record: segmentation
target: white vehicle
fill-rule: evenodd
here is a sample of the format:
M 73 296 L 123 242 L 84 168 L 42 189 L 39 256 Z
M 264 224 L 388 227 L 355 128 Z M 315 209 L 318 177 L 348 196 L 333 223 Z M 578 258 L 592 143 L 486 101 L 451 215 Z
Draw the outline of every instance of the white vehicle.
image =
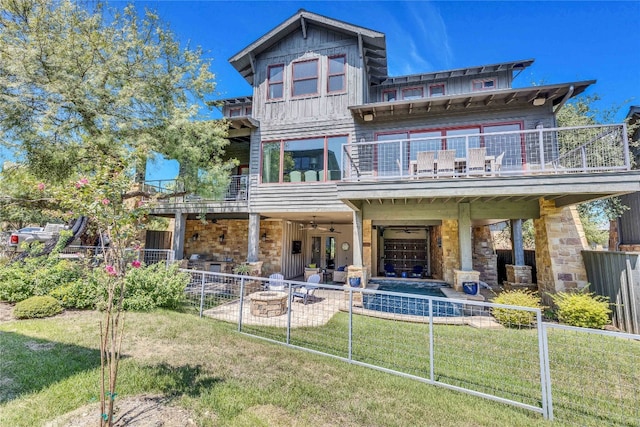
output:
M 12 233 L 9 238 L 9 247 L 17 251 L 23 243 L 40 242 L 45 242 L 59 235 L 60 231 L 66 229 L 66 225 L 50 223 L 43 228 L 41 227 L 26 227 Z

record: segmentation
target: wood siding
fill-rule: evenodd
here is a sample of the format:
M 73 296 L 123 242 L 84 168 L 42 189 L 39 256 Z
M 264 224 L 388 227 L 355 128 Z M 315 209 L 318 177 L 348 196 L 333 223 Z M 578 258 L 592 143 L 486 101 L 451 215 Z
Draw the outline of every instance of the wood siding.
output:
M 284 221 L 282 227 L 283 231 L 282 252 L 282 273 L 286 279 L 292 279 L 303 274 L 304 270 L 306 249 L 304 245 L 306 240 L 306 232 L 301 228 L 299 223 L 287 221 Z M 292 245 L 294 240 L 303 242 L 302 252 L 296 254 L 292 254 Z

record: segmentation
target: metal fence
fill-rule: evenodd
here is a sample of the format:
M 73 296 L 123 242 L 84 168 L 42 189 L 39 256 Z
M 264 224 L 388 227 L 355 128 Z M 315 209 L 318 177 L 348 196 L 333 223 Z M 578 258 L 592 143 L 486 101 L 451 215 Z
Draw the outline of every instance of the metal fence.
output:
M 612 305 L 612 321 L 614 326 L 629 333 L 640 334 L 640 255 L 626 252 L 596 251 L 583 251 L 582 253 L 588 279 L 590 284 L 589 291 L 607 297 Z
M 235 324 L 240 332 L 281 344 L 329 356 L 360 365 L 516 406 L 568 424 L 640 426 L 640 336 L 542 323 L 541 310 L 437 296 L 426 296 L 326 284 L 309 287 L 309 283 L 182 269 L 192 277 L 187 292 L 188 304 L 202 316 Z M 499 316 L 512 322 L 505 328 L 494 319 Z
M 148 265 L 163 262 L 169 264 L 173 263 L 175 259 L 173 250 L 155 249 L 135 249 L 131 248 L 126 250 L 131 260 L 138 260 Z M 85 258 L 97 261 L 101 259 L 103 252 L 103 248 L 100 246 L 90 246 L 70 245 L 62 250 L 61 253 L 65 258 Z
M 625 125 L 595 125 L 591 126 L 556 128 L 545 128 L 502 132 L 480 133 L 453 131 L 445 136 L 441 131 L 411 133 L 399 140 L 397 135 L 380 136 L 378 141 L 365 141 L 343 145 L 342 158 L 343 181 L 352 181 L 444 176 L 451 177 L 474 175 L 509 176 L 514 175 L 605 172 L 630 169 L 629 149 Z M 472 172 L 467 166 L 472 164 L 471 150 L 477 148 L 484 149 L 485 165 Z M 442 150 L 455 150 L 455 164 L 442 169 L 438 158 Z M 427 157 L 432 164 L 419 166 L 419 153 L 432 153 Z

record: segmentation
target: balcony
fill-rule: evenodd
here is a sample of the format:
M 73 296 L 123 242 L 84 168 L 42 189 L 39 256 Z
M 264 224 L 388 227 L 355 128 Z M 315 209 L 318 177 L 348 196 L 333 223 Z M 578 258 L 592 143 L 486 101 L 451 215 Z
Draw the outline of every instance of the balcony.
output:
M 588 174 L 606 172 L 627 171 L 631 169 L 626 128 L 625 124 L 556 128 L 544 128 L 529 130 L 489 133 L 476 133 L 463 135 L 418 137 L 414 133 L 407 139 L 352 143 L 342 145 L 342 182 L 395 180 L 454 179 L 473 177 L 490 177 L 571 174 Z M 448 150 L 453 160 L 446 162 L 444 150 Z
M 227 187 L 222 189 L 216 189 L 212 186 L 208 191 L 198 192 L 193 192 L 185 191 L 184 183 L 181 179 L 165 180 L 159 180 L 145 181 L 143 184 L 143 191 L 152 194 L 159 195 L 160 204 L 206 203 L 235 202 L 246 202 L 248 199 L 248 175 L 231 175 L 229 183 Z

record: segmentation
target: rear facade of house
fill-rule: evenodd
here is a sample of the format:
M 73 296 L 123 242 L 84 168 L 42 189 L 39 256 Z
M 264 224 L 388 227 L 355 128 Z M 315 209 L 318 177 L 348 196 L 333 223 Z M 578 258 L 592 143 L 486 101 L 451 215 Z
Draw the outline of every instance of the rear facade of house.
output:
M 628 145 L 624 125 L 557 129 L 555 114 L 570 98 L 579 94 L 596 82 L 586 81 L 514 88 L 512 80 L 534 60 L 523 60 L 397 77 L 388 76 L 385 34 L 302 10 L 234 55 L 228 62 L 247 80 L 249 96 L 222 100 L 223 115 L 230 121 L 228 156 L 240 161 L 227 191 L 215 201 L 192 197 L 166 200 L 153 213 L 174 219 L 172 246 L 178 258 L 205 260 L 204 268 L 229 273 L 238 262 L 262 262 L 262 275 L 280 272 L 287 278 L 301 277 L 309 263 L 331 271 L 347 269 L 349 275 L 371 277 L 393 271 L 398 277 L 411 274 L 443 280 L 458 288 L 467 280 L 497 284 L 496 260 L 489 225 L 510 220 L 515 258 L 507 279 L 513 283 L 537 281 L 541 290 L 562 290 L 587 284 L 580 251 L 586 244 L 574 207 L 579 202 L 640 190 L 640 176 L 630 169 Z M 537 277 L 531 278 L 522 256 L 521 223 L 532 217 L 536 230 Z

